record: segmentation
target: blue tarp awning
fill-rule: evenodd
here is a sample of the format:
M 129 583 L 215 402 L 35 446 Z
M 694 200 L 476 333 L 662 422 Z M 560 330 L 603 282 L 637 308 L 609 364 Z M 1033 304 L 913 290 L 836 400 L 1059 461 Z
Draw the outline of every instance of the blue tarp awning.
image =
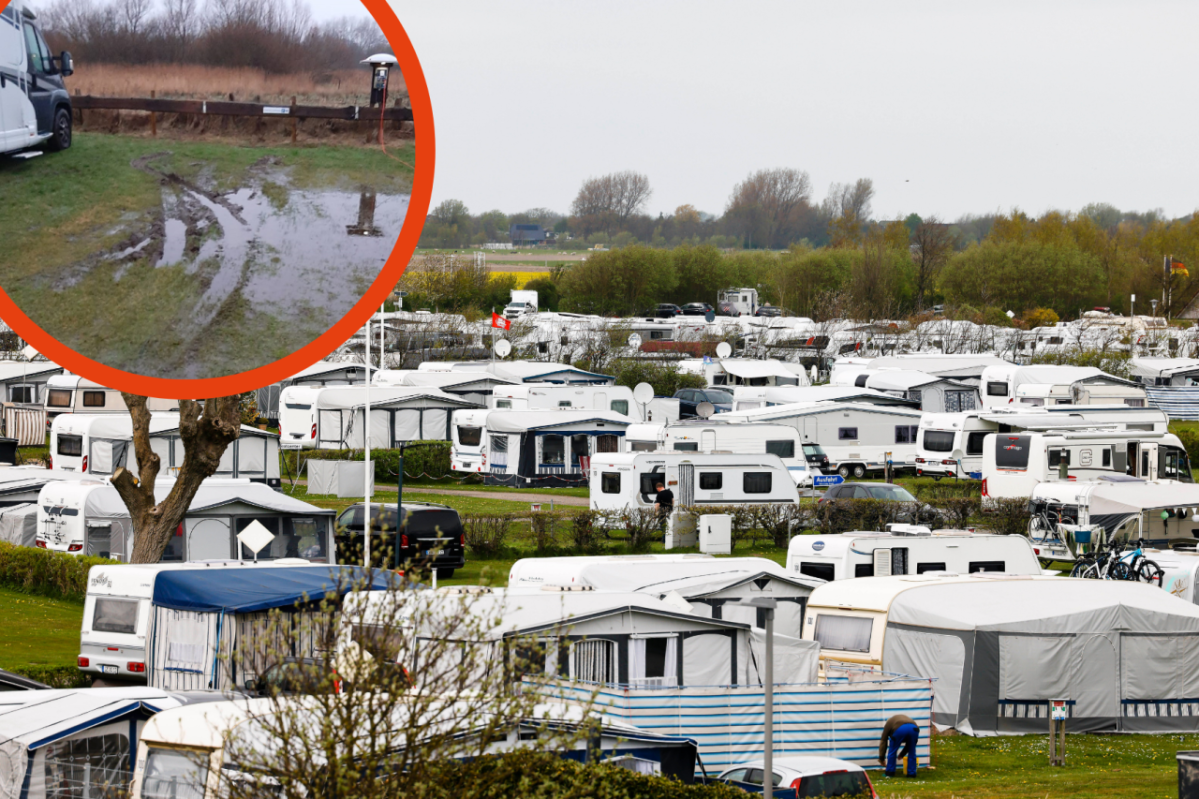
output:
M 174 610 L 248 612 L 293 606 L 302 601 L 320 601 L 330 592 L 344 593 L 365 587 L 369 576 L 363 568 L 354 566 L 311 565 L 313 566 L 224 569 L 190 569 L 160 572 L 155 582 L 152 602 L 157 606 Z M 370 581 L 370 590 L 386 590 L 394 577 L 393 573 L 376 571 Z

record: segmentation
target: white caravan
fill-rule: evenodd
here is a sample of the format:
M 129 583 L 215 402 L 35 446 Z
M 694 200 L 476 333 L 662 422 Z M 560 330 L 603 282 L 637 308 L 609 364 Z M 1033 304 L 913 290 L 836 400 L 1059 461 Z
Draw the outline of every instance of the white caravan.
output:
M 797 486 L 811 486 L 813 475 L 822 472 L 809 467 L 798 431 L 790 425 L 763 423 L 745 423 L 725 424 L 721 418 L 667 425 L 641 424 L 632 425 L 626 430 L 624 452 L 648 452 L 667 451 L 739 454 L 774 454 L 780 456 Z
M 32 9 L 24 0 L 12 0 L 0 13 L 0 154 L 25 150 L 47 142 L 51 150 L 64 150 L 70 147 L 72 138 L 71 101 L 62 78 L 72 75 L 73 65 L 69 54 L 52 55 Z
M 1007 433 L 988 436 L 984 439 L 982 463 L 982 495 L 984 499 L 1028 498 L 1039 483 L 1060 480 L 1060 471 L 1064 461 L 1068 480 L 1091 480 L 1109 476 L 1127 476 L 1153 481 L 1193 482 L 1188 456 L 1178 436 L 1169 433 L 1092 429 L 1085 430 Z
M 677 364 L 679 371 L 703 376 L 709 387 L 733 387 L 738 386 L 761 387 L 810 387 L 809 377 L 802 365 L 789 363 L 775 359 L 729 358 L 682 359 Z
M 137 475 L 139 471 L 133 446 L 132 417 L 126 414 L 61 414 L 51 423 L 50 452 L 53 467 L 65 471 L 109 477 L 122 467 Z M 226 448 L 214 477 L 246 478 L 278 488 L 281 484 L 278 435 L 242 424 L 240 436 Z M 152 449 L 160 458 L 160 468 L 164 474 L 173 474 L 183 465 L 184 449 L 179 432 L 180 418 L 178 414 L 156 413 L 151 416 L 149 435 Z
M 924 413 L 919 424 L 916 463 L 916 473 L 939 479 L 945 476 L 981 479 L 983 442 L 986 437 L 997 432 L 1081 428 L 1101 426 L 1115 429 L 1166 432 L 1170 420 L 1165 412 L 1155 408 L 1136 408 L 1122 405 L 1052 406 L 1041 408 L 1011 406 L 957 413 Z
M 320 508 L 283 494 L 265 485 L 242 479 L 209 478 L 201 484 L 184 518 L 161 558 L 165 562 L 219 559 L 266 560 L 301 557 L 311 562 L 333 562 L 333 510 Z M 107 479 L 46 483 L 38 493 L 36 546 L 44 549 L 128 561 L 132 553 L 135 534 L 127 506 Z M 257 556 L 241 545 L 235 536 L 256 521 L 275 536 Z M 175 481 L 161 475 L 155 485 L 156 500 L 164 501 Z
M 52 421 L 54 417 L 64 413 L 105 414 L 130 413 L 119 390 L 108 388 L 73 374 L 65 373 L 50 377 L 46 382 L 45 405 L 47 421 Z M 170 399 L 148 398 L 146 407 L 153 412 L 179 412 L 179 400 Z
M 786 467 L 776 455 L 742 455 L 659 452 L 655 453 L 626 453 L 598 456 L 592 459 L 590 478 L 590 509 L 600 511 L 619 511 L 629 508 L 651 509 L 656 503 L 657 483 L 661 482 L 674 493 L 675 507 L 744 504 L 799 503 L 798 490 Z
M 527 384 L 497 386 L 487 400 L 487 407 L 498 410 L 586 410 L 609 411 L 625 416 L 631 421 L 656 421 L 662 424 L 679 420 L 679 399 L 664 397 L 655 397 L 643 406 L 635 401 L 632 390 L 626 386 L 568 385 L 525 383 Z
M 104 565 L 93 566 L 89 571 L 77 668 L 82 672 L 131 681 L 145 682 L 146 678 L 146 645 L 150 635 L 151 608 L 156 578 L 165 571 L 208 569 L 243 569 L 245 576 L 250 581 L 254 569 L 308 564 L 302 560 L 281 560 L 261 563 L 230 561 L 210 561 L 202 563 L 167 563 L 112 566 Z
M 358 386 L 333 387 L 290 386 L 280 391 L 280 446 L 285 449 L 361 449 L 364 443 L 363 426 L 364 407 L 369 393 L 371 426 L 370 447 L 378 449 L 394 448 L 400 443 L 418 440 L 450 440 L 450 416 L 454 410 L 477 407 L 477 404 L 433 388 Z
M 941 530 L 930 532 L 903 534 L 858 531 L 827 535 L 801 535 L 793 537 L 788 548 L 786 567 L 788 572 L 829 581 L 866 577 L 945 572 L 964 574 L 984 571 L 1017 574 L 1042 574 L 1040 561 L 1026 537 L 1015 535 L 978 534 L 960 530 Z
M 773 422 L 793 426 L 800 432 L 803 442 L 820 446 L 829 459 L 830 468 L 844 477 L 862 478 L 868 473 L 885 469 L 888 452 L 895 469 L 912 469 L 915 465 L 917 432 L 922 412 L 914 409 L 858 403 L 822 402 L 780 405 L 753 411 L 722 414 L 722 420 L 728 423 L 757 422 Z
M 1136 407 L 1145 407 L 1145 391 L 1136 383 L 1109 375 L 1096 368 L 1048 365 L 1021 366 L 1014 364 L 991 365 L 983 370 L 981 382 L 981 399 L 984 407 L 999 407 L 1017 403 L 1038 406 L 1066 404 L 1109 404 L 1114 402 Z

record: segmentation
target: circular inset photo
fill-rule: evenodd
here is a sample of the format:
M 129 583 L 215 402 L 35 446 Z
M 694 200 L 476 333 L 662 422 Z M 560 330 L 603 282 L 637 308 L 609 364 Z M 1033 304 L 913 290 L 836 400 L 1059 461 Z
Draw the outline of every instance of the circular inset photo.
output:
M 82 5 L 35 0 L 0 0 L 0 318 L 35 349 L 71 371 L 120 390 L 162 397 L 217 396 L 243 392 L 298 372 L 344 343 L 390 297 L 420 235 L 432 185 L 433 129 L 427 90 L 415 53 L 397 18 L 382 0 L 310 6 L 301 1 L 98 0 Z

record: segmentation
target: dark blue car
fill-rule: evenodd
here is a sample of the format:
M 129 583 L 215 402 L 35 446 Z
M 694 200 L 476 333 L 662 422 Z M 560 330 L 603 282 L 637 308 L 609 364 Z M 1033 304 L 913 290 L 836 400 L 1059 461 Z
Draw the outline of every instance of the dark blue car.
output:
M 677 391 L 674 397 L 680 400 L 680 419 L 697 418 L 697 406 L 705 401 L 713 404 L 716 413 L 732 411 L 733 394 L 727 390 L 707 388 L 709 389 L 684 389 Z

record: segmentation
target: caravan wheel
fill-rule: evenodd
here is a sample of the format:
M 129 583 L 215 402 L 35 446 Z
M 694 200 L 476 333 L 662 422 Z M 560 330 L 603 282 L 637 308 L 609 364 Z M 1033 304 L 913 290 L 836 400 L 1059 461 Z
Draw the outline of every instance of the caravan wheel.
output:
M 849 465 L 843 464 L 838 467 L 837 472 L 842 478 L 848 479 L 851 473 Z
M 853 467 L 853 474 L 855 478 L 862 478 L 866 475 L 866 470 L 864 466 L 860 464 L 858 464 Z

